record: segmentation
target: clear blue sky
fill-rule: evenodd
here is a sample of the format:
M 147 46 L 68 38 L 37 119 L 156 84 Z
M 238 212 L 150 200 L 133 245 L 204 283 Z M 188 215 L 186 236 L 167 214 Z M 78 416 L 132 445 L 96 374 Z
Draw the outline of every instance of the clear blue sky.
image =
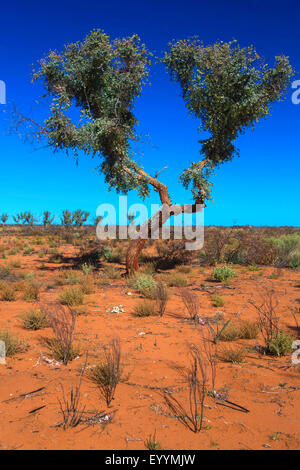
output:
M 134 0 L 95 1 L 91 0 L 53 0 L 48 2 L 30 1 L 1 2 L 0 53 L 0 79 L 7 83 L 7 102 L 14 102 L 24 113 L 29 112 L 35 100 L 41 93 L 41 89 L 30 81 L 32 65 L 51 49 L 61 49 L 65 43 L 81 40 L 94 28 L 100 28 L 113 37 L 126 36 L 137 33 L 152 51 L 160 55 L 169 41 L 197 35 L 207 44 L 220 40 L 227 41 L 235 38 L 243 46 L 253 44 L 270 65 L 275 55 L 287 54 L 298 72 L 294 79 L 300 79 L 300 5 L 298 0 L 274 1 L 204 0 L 152 0 L 148 1 Z M 299 193 L 300 105 L 291 104 L 292 88 L 286 101 L 275 105 L 272 116 L 257 125 L 254 132 L 250 131 L 238 139 L 241 157 L 222 166 L 214 179 L 213 202 L 205 209 L 205 225 L 251 224 L 256 225 L 299 225 Z M 30 210 L 36 215 L 47 209 L 58 214 L 65 208 L 72 210 L 79 208 L 90 211 L 94 217 L 97 206 L 103 202 L 117 203 L 115 193 L 108 193 L 101 176 L 93 171 L 96 161 L 82 157 L 78 165 L 63 153 L 54 155 L 49 149 L 34 149 L 16 136 L 5 135 L 7 116 L 3 111 L 5 107 L 0 104 L 0 212 L 14 214 L 22 210 Z M 136 111 L 140 124 L 140 131 L 150 135 L 152 144 L 138 147 L 143 154 L 139 157 L 150 174 L 168 164 L 169 168 L 160 178 L 168 184 L 174 203 L 191 203 L 191 195 L 183 189 L 177 179 L 182 169 L 199 158 L 199 123 L 188 115 L 176 84 L 172 84 L 161 66 L 154 66 L 151 76 L 152 87 L 146 87 L 138 101 Z M 130 203 L 139 202 L 133 192 L 129 198 Z M 156 195 L 152 195 L 152 202 L 158 202 Z

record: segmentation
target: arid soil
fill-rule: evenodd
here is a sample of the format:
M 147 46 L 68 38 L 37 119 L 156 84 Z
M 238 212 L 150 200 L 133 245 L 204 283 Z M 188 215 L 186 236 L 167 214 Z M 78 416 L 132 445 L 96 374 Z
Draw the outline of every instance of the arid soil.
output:
M 80 268 L 64 261 L 77 255 L 78 247 L 68 244 L 59 246 L 57 255 L 64 254 L 63 264 L 47 252 L 42 258 L 39 254 L 47 244 L 43 239 L 41 246 L 36 246 L 34 239 L 11 236 L 1 236 L 1 245 L 11 247 L 17 242 L 33 246 L 33 252 L 23 257 L 23 251 L 0 258 L 0 267 L 11 265 L 11 273 L 17 278 L 23 273 L 32 273 L 41 286 L 39 299 L 34 302 L 24 300 L 21 292 L 17 292 L 16 301 L 0 301 L 0 330 L 6 329 L 15 334 L 28 345 L 26 350 L 6 359 L 6 365 L 0 365 L 0 449 L 145 449 L 147 439 L 154 436 L 162 449 L 300 449 L 300 365 L 292 365 L 291 354 L 279 357 L 262 354 L 257 346 L 264 344 L 260 332 L 254 340 L 219 341 L 218 352 L 228 348 L 243 348 L 245 356 L 241 363 L 224 362 L 220 356 L 217 363 L 216 390 L 225 394 L 229 401 L 246 408 L 248 412 L 208 394 L 204 403 L 204 421 L 200 433 L 194 433 L 172 414 L 164 400 L 163 391 L 167 390 L 188 408 L 188 392 L 186 384 L 176 368 L 189 366 L 189 342 L 201 346 L 201 331 L 208 327 L 190 321 L 179 293 L 179 287 L 169 287 L 170 295 L 164 316 L 137 317 L 133 314 L 134 306 L 142 299 L 138 292 L 128 286 L 124 277 L 110 280 L 106 283 L 98 283 L 99 272 L 112 263 L 103 262 L 100 270 L 94 272 L 95 292 L 84 296 L 84 304 L 79 307 L 76 325 L 76 340 L 80 345 L 80 355 L 65 366 L 54 360 L 41 339 L 53 335 L 49 327 L 36 331 L 24 330 L 21 316 L 30 309 L 58 301 L 59 293 L 67 287 L 56 282 L 63 270 L 72 268 L 82 274 Z M 298 333 L 292 313 L 299 317 L 300 290 L 299 286 L 300 272 L 294 269 L 279 269 L 272 267 L 259 267 L 251 270 L 246 266 L 232 266 L 238 275 L 228 284 L 219 283 L 212 279 L 212 267 L 194 265 L 184 274 L 188 281 L 187 288 L 198 295 L 201 316 L 205 319 L 220 315 L 227 321 L 257 320 L 256 308 L 248 301 L 260 302 L 264 286 L 273 286 L 279 301 L 277 311 L 282 329 L 297 338 Z M 62 420 L 59 402 L 62 398 L 62 386 L 66 394 L 78 383 L 88 350 L 87 371 L 98 361 L 103 347 L 116 335 L 120 338 L 122 350 L 123 379 L 116 389 L 115 397 L 109 409 L 96 386 L 85 373 L 81 387 L 81 404 L 85 407 L 84 422 L 73 428 L 64 429 L 58 426 Z M 216 307 L 211 297 L 216 293 L 225 300 L 224 306 Z M 91 423 L 86 419 L 102 412 L 104 418 Z M 124 313 L 111 313 L 111 308 L 122 304 Z M 115 268 L 125 273 L 124 264 L 114 264 Z M 156 273 L 153 278 L 167 275 Z

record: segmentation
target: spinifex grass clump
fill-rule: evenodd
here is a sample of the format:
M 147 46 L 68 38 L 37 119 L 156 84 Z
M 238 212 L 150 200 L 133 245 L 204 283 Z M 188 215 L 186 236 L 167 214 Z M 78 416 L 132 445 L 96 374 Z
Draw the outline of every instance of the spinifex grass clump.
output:
M 49 324 L 54 334 L 54 338 L 45 339 L 46 344 L 56 360 L 62 361 L 64 365 L 65 365 L 79 355 L 79 348 L 74 345 L 74 337 L 76 322 L 76 313 L 70 308 L 65 307 L 65 308 L 58 304 L 54 304 L 53 306 L 49 306 L 44 309 L 48 319 Z
M 220 282 L 227 282 L 231 280 L 232 278 L 236 276 L 236 272 L 231 268 L 225 265 L 226 266 L 223 266 L 215 267 L 213 271 L 213 275 L 216 280 Z
M 25 281 L 23 287 L 23 294 L 24 300 L 29 301 L 36 301 L 39 299 L 40 291 L 40 284 L 36 281 L 33 279 L 31 280 Z
M 83 304 L 84 296 L 83 290 L 79 287 L 74 286 L 66 289 L 59 294 L 59 299 L 61 303 L 71 307 L 74 306 L 82 305 Z
M 121 379 L 122 372 L 121 365 L 121 347 L 119 338 L 113 338 L 108 346 L 104 347 L 102 360 L 95 366 L 91 369 L 90 373 L 90 377 L 97 385 L 103 398 L 105 399 L 107 406 L 110 406 L 111 402 L 114 398 L 116 388 Z
M 0 281 L 0 300 L 3 301 L 7 301 L 11 302 L 16 300 L 16 289 L 13 283 L 8 282 L 4 281 Z
M 144 300 L 135 305 L 134 310 L 134 315 L 140 317 L 145 317 L 152 316 L 157 314 L 155 307 L 155 304 L 150 300 Z
M 24 342 L 20 341 L 18 337 L 9 331 L 5 329 L 1 330 L 0 331 L 0 341 L 3 341 L 5 344 L 6 355 L 7 357 L 11 357 L 20 352 L 24 351 L 26 348 L 26 346 Z
M 29 311 L 25 313 L 22 317 L 23 321 L 23 328 L 29 330 L 33 330 L 33 331 L 41 329 L 47 327 L 48 325 L 47 315 L 45 311 L 42 311 L 38 309 L 30 309 Z

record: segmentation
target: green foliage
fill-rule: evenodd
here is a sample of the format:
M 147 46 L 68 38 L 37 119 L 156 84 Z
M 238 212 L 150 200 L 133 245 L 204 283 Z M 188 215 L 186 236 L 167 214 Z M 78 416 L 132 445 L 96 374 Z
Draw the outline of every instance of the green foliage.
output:
M 8 218 L 8 214 L 4 213 L 2 214 L 1 215 L 0 219 L 3 225 L 4 224 L 7 222 Z
M 88 213 L 90 212 L 83 211 L 79 209 L 75 211 L 74 212 L 72 218 L 75 226 L 77 226 L 81 227 L 87 220 L 90 214 Z
M 278 330 L 271 340 L 268 342 L 267 347 L 267 353 L 271 355 L 282 356 L 292 352 L 292 344 L 294 340 L 294 338 L 282 331 Z
M 23 212 L 19 213 L 15 216 L 13 216 L 13 221 L 14 219 L 15 223 L 24 225 L 26 224 L 32 226 L 36 220 L 35 219 L 31 212 L 26 212 L 22 213 Z
M 129 286 L 135 289 L 144 297 L 149 298 L 153 298 L 157 286 L 156 282 L 152 276 L 151 275 L 143 274 L 136 274 L 132 276 L 131 276 L 128 281 Z
M 137 123 L 133 110 L 136 98 L 140 95 L 142 87 L 148 74 L 149 54 L 137 35 L 122 39 L 110 40 L 109 36 L 100 30 L 94 30 L 81 42 L 68 44 L 62 52 L 50 51 L 46 57 L 40 61 L 39 68 L 33 74 L 34 80 L 41 80 L 48 96 L 52 98 L 49 117 L 45 121 L 42 126 L 49 145 L 56 151 L 72 152 L 77 159 L 79 150 L 93 156 L 103 156 L 103 162 L 98 168 L 105 176 L 106 183 L 120 191 L 127 191 L 138 187 L 144 195 L 148 193 L 147 185 L 135 177 L 136 163 L 131 159 L 130 140 L 136 140 L 135 127 Z M 78 122 L 72 122 L 68 112 L 73 105 L 80 109 L 80 118 Z M 124 167 L 128 168 L 132 172 L 125 172 Z
M 54 215 L 52 218 L 51 216 L 51 212 L 47 211 L 44 211 L 43 214 L 43 224 L 45 227 L 49 226 L 53 223 L 54 219 Z
M 275 248 L 277 257 L 276 262 L 278 265 L 283 266 L 296 267 L 300 266 L 300 233 L 296 233 L 292 234 L 283 235 L 279 238 L 271 237 L 267 238 L 266 241 L 270 247 Z
M 225 265 L 225 266 L 218 267 L 214 268 L 213 273 L 214 278 L 218 281 L 220 282 L 224 282 L 229 280 L 236 276 L 236 272 L 231 268 Z
M 214 294 L 212 297 L 213 302 L 216 307 L 223 307 L 225 305 L 225 301 L 223 297 L 217 294 Z
M 64 225 L 66 227 L 70 227 L 72 225 L 73 221 L 72 213 L 68 210 L 64 210 L 62 214 L 61 221 L 62 225 Z
M 205 165 L 200 162 L 192 163 L 190 168 L 186 169 L 180 178 L 186 189 L 192 182 L 194 199 L 200 196 L 208 198 L 210 191 L 210 184 L 207 179 L 213 172 L 215 167 L 231 159 L 238 154 L 238 150 L 233 144 L 237 137 L 261 118 L 265 118 L 270 114 L 272 103 L 283 98 L 293 74 L 293 70 L 287 57 L 281 56 L 275 58 L 275 65 L 271 67 L 264 63 L 255 50 L 253 46 L 242 48 L 234 41 L 223 43 L 222 41 L 206 47 L 197 40 L 182 40 L 170 45 L 170 50 L 162 60 L 172 78 L 180 84 L 184 101 L 191 114 L 201 120 L 200 130 L 210 132 L 210 137 L 201 141 L 201 153 L 205 159 Z

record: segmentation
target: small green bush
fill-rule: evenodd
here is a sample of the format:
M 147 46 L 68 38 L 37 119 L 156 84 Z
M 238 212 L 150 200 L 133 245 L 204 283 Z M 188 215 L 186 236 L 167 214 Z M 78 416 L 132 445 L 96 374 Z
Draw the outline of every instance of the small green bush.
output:
M 217 294 L 214 294 L 212 297 L 213 302 L 216 307 L 223 307 L 225 305 L 225 301 L 223 297 Z
M 234 277 L 236 276 L 236 272 L 231 268 L 225 265 L 226 266 L 223 266 L 215 267 L 213 271 L 213 275 L 216 280 L 220 282 L 225 282 L 230 280 Z
M 292 352 L 292 344 L 294 340 L 294 338 L 284 332 L 279 330 L 269 342 L 267 345 L 267 353 L 271 355 L 282 356 L 286 355 Z
M 137 290 L 142 296 L 148 298 L 152 298 L 156 289 L 157 285 L 156 282 L 152 276 L 147 274 L 142 274 L 138 273 L 131 276 L 128 280 L 128 285 L 133 288 Z

